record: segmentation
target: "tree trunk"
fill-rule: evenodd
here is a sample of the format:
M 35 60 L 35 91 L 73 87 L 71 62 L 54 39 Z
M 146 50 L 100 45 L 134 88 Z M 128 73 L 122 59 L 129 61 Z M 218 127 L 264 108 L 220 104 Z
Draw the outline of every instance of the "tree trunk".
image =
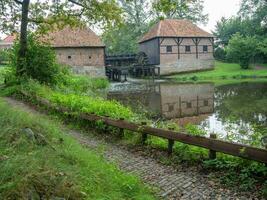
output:
M 22 5 L 22 12 L 21 21 L 20 38 L 20 48 L 18 54 L 17 67 L 16 71 L 17 75 L 21 75 L 25 72 L 26 62 L 25 64 L 26 59 L 27 43 L 27 32 L 28 20 L 28 16 L 29 6 L 30 0 L 23 0 Z

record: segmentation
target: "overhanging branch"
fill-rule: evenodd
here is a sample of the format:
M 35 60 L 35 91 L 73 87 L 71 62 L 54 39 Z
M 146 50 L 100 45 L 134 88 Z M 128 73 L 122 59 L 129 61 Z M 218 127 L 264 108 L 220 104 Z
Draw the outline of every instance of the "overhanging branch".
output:
M 16 3 L 22 5 L 22 2 L 18 0 L 14 0 Z
M 67 0 L 70 2 L 79 6 L 84 7 L 82 8 L 86 7 L 81 3 L 74 0 Z

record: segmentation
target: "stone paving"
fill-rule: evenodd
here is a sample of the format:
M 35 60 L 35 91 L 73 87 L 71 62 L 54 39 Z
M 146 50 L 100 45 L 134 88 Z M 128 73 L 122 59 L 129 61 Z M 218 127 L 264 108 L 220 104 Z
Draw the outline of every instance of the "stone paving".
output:
M 132 152 L 125 148 L 118 146 L 113 143 L 108 143 L 105 141 L 95 137 L 82 134 L 78 131 L 72 130 L 68 132 L 77 139 L 81 143 L 85 145 L 90 148 L 105 147 L 103 153 L 104 157 L 111 162 L 114 162 L 119 165 L 120 169 L 134 174 L 139 176 L 143 181 L 152 186 L 158 188 L 158 195 L 163 199 L 174 200 L 185 200 L 189 199 L 191 200 L 214 199 L 228 200 L 229 199 L 252 199 L 247 197 L 239 195 L 228 190 L 221 189 L 213 187 L 209 182 L 208 178 L 201 176 L 198 172 L 183 171 L 179 171 L 172 167 L 164 165 L 158 162 L 154 159 L 147 156 L 141 155 Z
M 70 130 L 65 127 L 66 132 L 74 137 L 83 145 L 91 149 L 92 149 L 101 154 L 110 162 L 114 162 L 123 170 L 138 176 L 146 183 L 154 188 L 160 199 L 175 200 L 199 200 L 206 199 L 219 200 L 241 199 L 239 200 L 248 199 L 257 199 L 250 197 L 241 195 L 232 191 L 220 188 L 211 184 L 208 178 L 197 171 L 186 169 L 180 170 L 173 167 L 162 164 L 152 157 L 137 153 L 124 146 L 119 146 L 113 143 L 95 136 L 91 134 L 87 135 L 75 130 Z M 6 100 L 13 106 L 18 106 L 29 112 L 35 112 L 37 111 L 20 102 L 7 98 Z

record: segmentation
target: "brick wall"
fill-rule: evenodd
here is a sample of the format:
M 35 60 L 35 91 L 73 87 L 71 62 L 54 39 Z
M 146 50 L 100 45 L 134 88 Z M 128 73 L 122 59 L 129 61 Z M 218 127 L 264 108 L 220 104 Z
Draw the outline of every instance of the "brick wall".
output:
M 72 70 L 74 73 L 85 74 L 96 77 L 104 77 L 105 75 L 104 58 L 104 48 L 92 48 L 94 47 L 86 48 L 74 48 L 68 47 L 66 48 L 55 48 L 57 59 L 59 63 L 71 66 Z
M 179 55 L 178 52 L 178 46 L 176 41 L 172 38 L 165 38 L 161 39 L 160 50 L 160 60 L 161 74 L 167 74 L 180 72 L 200 70 L 210 69 L 214 68 L 214 64 L 213 49 L 212 42 L 207 38 L 201 38 L 198 45 L 198 59 L 196 52 L 196 46 L 192 39 L 193 38 L 184 38 L 181 43 L 179 47 Z M 171 46 L 173 52 L 167 52 L 167 46 Z M 208 50 L 207 52 L 203 52 L 203 46 L 207 46 Z M 190 52 L 186 52 L 186 46 L 190 46 Z

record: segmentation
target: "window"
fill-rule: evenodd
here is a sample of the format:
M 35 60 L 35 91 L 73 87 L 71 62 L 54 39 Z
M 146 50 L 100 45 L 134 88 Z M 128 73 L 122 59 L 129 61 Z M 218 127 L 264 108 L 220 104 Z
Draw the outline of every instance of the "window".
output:
M 208 52 L 208 47 L 209 46 L 205 45 L 203 47 L 203 52 Z
M 166 50 L 167 53 L 172 52 L 172 46 L 168 46 L 167 45 Z
M 171 112 L 174 110 L 174 105 L 169 105 L 168 107 L 168 111 Z
M 208 100 L 204 100 L 204 106 L 208 106 Z
M 91 56 L 89 56 L 89 59 L 91 59 Z
M 191 102 L 187 102 L 187 104 L 186 102 L 187 108 L 192 108 L 192 106 Z
M 186 54 L 187 52 L 191 52 L 191 50 L 190 46 L 185 46 L 185 50 Z
M 68 59 L 71 59 L 71 56 L 69 54 Z

